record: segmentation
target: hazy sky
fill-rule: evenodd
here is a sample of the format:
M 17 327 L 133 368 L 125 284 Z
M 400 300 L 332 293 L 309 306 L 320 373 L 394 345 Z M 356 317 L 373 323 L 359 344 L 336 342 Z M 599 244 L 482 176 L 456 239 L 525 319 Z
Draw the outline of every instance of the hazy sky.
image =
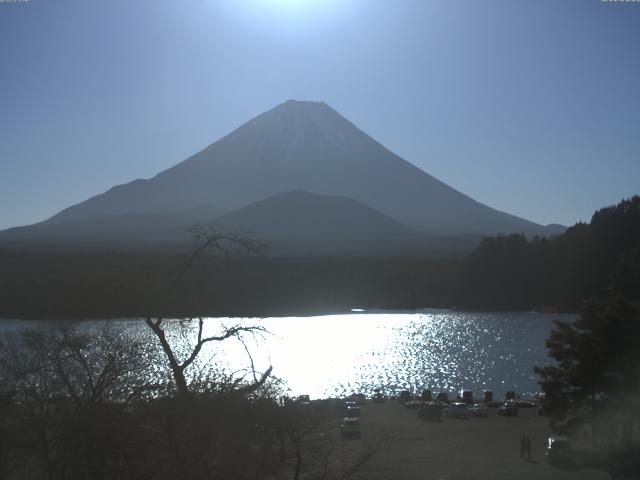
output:
M 0 3 L 0 228 L 36 222 L 121 182 L 149 177 L 191 155 L 254 116 L 290 98 L 325 101 L 394 152 L 457 189 L 490 206 L 542 223 L 587 221 L 594 209 L 640 192 L 640 2 L 616 3 L 597 0 L 562 1 L 324 0 L 33 0 L 11 3 Z

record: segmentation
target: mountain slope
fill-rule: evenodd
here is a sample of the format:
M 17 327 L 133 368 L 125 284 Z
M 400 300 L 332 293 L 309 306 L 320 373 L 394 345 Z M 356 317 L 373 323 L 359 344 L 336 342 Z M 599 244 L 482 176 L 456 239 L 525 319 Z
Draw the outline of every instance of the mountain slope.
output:
M 201 208 L 183 212 L 107 215 L 98 218 L 82 219 L 64 222 L 45 222 L 27 227 L 17 227 L 0 233 L 0 242 L 5 245 L 27 248 L 50 247 L 92 250 L 117 249 L 129 250 L 142 248 L 162 250 L 187 247 L 192 241 L 191 227 L 196 223 L 213 224 L 227 231 L 251 234 L 251 238 L 268 247 L 269 253 L 276 255 L 388 253 L 409 253 L 424 249 L 426 236 L 410 229 L 390 218 L 362 204 L 348 198 L 313 194 L 301 191 L 292 191 L 258 201 L 233 212 L 222 215 L 219 209 Z
M 292 191 L 265 199 L 218 218 L 215 222 L 227 231 L 250 232 L 252 237 L 268 246 L 271 254 L 308 254 L 394 252 L 420 249 L 424 236 L 400 224 L 394 220 L 356 201 L 342 197 L 318 195 L 302 191 Z
M 88 249 L 105 248 L 109 249 L 120 248 L 129 250 L 133 248 L 165 248 L 171 246 L 183 246 L 192 241 L 192 235 L 189 230 L 194 224 L 209 222 L 222 214 L 221 210 L 214 207 L 202 207 L 180 212 L 158 213 L 113 214 L 92 218 L 76 219 L 65 222 L 45 222 L 25 227 L 16 227 L 0 232 L 0 244 L 25 248 L 42 247 L 71 248 L 75 249 L 82 248 Z
M 389 151 L 324 103 L 288 101 L 258 116 L 195 155 L 148 180 L 139 180 L 119 186 L 63 211 L 50 219 L 49 223 L 75 221 L 109 215 L 187 210 L 199 205 L 215 205 L 227 210 L 234 210 L 254 202 L 280 193 L 296 190 L 351 198 L 393 218 L 406 226 L 426 232 L 444 234 L 489 234 L 519 232 L 530 234 L 544 234 L 543 226 L 487 207 L 448 186 Z

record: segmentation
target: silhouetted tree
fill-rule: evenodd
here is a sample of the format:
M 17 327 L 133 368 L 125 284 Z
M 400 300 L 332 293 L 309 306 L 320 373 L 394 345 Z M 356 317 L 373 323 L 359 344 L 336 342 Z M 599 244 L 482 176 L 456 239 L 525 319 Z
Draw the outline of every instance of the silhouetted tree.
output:
M 182 322 L 191 323 L 195 320 L 197 321 L 197 337 L 195 342 L 186 358 L 179 360 L 178 355 L 174 352 L 174 348 L 168 339 L 164 327 L 165 321 L 161 318 L 156 318 L 148 317 L 144 320 L 159 341 L 172 373 L 176 385 L 177 391 L 181 394 L 188 394 L 190 390 L 188 381 L 185 375 L 185 370 L 192 365 L 205 344 L 212 342 L 220 342 L 232 338 L 237 338 L 241 339 L 242 333 L 250 333 L 265 332 L 264 328 L 260 326 L 247 326 L 237 325 L 230 327 L 226 327 L 220 335 L 203 337 L 204 318 L 182 320 Z M 237 392 L 247 394 L 252 392 L 262 386 L 272 371 L 271 365 L 254 383 L 244 386 Z
M 149 397 L 149 392 L 159 392 L 159 386 L 148 383 L 150 378 L 145 374 L 147 349 L 143 342 L 130 337 L 124 339 L 116 328 L 107 325 L 91 334 L 84 333 L 73 327 L 31 329 L 3 334 L 0 340 L 0 434 L 2 441 L 0 452 L 2 478 L 47 478 L 51 479 L 114 478 L 116 470 L 123 470 L 127 463 L 126 440 L 139 429 L 127 416 L 126 411 Z
M 197 320 L 197 331 L 195 343 L 186 357 L 181 360 L 167 337 L 165 329 L 166 321 L 160 317 L 147 316 L 144 321 L 157 338 L 171 370 L 178 393 L 185 395 L 189 393 L 189 384 L 185 375 L 185 370 L 192 365 L 200 353 L 204 345 L 214 342 L 220 342 L 233 338 L 241 339 L 243 334 L 247 333 L 251 334 L 265 332 L 264 328 L 257 326 L 249 326 L 235 325 L 231 327 L 226 327 L 219 335 L 203 336 L 204 318 L 188 318 L 180 321 L 189 324 Z M 214 226 L 197 225 L 193 229 L 194 241 L 192 250 L 184 263 L 172 273 L 173 278 L 171 285 L 170 292 L 174 291 L 187 274 L 192 271 L 198 261 L 206 258 L 241 254 L 245 252 L 256 254 L 264 252 L 264 247 L 256 243 L 246 234 L 227 233 Z M 240 389 L 238 393 L 250 393 L 261 387 L 269 376 L 272 370 L 271 365 L 262 375 L 251 384 L 245 385 Z
M 524 309 L 553 307 L 575 311 L 585 299 L 600 297 L 608 286 L 620 257 L 640 243 L 640 196 L 634 196 L 615 205 L 596 211 L 589 224 L 579 223 L 567 230 L 564 234 L 548 239 L 536 237 L 528 239 L 523 235 L 500 236 L 485 238 L 480 245 L 464 262 L 460 277 L 459 304 L 469 308 L 494 308 Z
M 640 375 L 640 287 L 640 246 L 620 257 L 614 276 L 613 283 L 602 300 L 589 302 L 583 309 L 578 319 L 572 322 L 557 321 L 547 342 L 549 354 L 558 364 L 534 369 L 541 379 L 541 385 L 546 395 L 547 405 L 554 416 L 562 417 L 570 410 L 593 404 L 597 398 L 612 398 L 639 393 Z

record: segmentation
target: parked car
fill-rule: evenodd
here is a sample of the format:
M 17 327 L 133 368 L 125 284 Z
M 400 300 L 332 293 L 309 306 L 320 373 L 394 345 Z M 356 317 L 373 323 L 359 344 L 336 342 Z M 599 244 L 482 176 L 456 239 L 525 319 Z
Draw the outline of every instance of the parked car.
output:
M 445 410 L 447 417 L 454 418 L 468 418 L 468 413 L 467 404 L 460 402 L 456 402 L 449 405 Z
M 402 403 L 406 403 L 410 401 L 412 398 L 410 391 L 404 390 L 402 391 L 401 391 L 398 397 L 398 401 Z
M 448 393 L 446 392 L 439 392 L 436 397 L 436 401 L 439 402 L 444 403 L 448 403 L 449 401 Z
M 376 403 L 384 403 L 386 399 L 383 393 L 379 391 L 376 391 L 373 398 L 373 402 Z
M 488 417 L 488 407 L 484 404 L 477 403 L 469 407 L 469 413 L 471 416 L 480 417 Z
M 548 463 L 558 463 L 571 461 L 571 447 L 568 438 L 564 436 L 552 436 L 548 438 L 545 453 Z
M 343 421 L 340 426 L 340 431 L 342 436 L 346 438 L 361 438 L 360 422 L 358 418 L 348 417 L 343 419 Z
M 510 402 L 506 402 L 500 406 L 497 411 L 498 415 L 509 416 L 518 416 L 518 408 L 514 403 Z
M 301 395 L 297 397 L 296 402 L 297 403 L 301 405 L 310 405 L 310 399 L 309 395 Z
M 360 405 L 359 407 L 355 402 L 349 401 L 345 403 L 345 416 L 351 418 L 355 418 L 360 417 L 361 413 Z

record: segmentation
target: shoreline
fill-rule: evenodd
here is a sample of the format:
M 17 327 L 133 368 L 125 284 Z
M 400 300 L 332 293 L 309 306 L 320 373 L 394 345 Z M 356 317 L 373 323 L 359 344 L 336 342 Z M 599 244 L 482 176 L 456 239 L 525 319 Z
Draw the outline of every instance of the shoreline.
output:
M 306 318 L 339 315 L 350 315 L 367 314 L 371 315 L 394 314 L 414 314 L 436 312 L 457 312 L 470 314 L 475 313 L 525 314 L 527 313 L 543 315 L 578 315 L 580 311 L 547 308 L 535 309 L 465 308 L 434 306 L 415 308 L 373 308 L 329 309 L 309 311 L 305 310 L 301 312 L 294 310 L 287 313 L 277 313 L 269 312 L 246 314 L 239 313 L 233 314 L 222 314 L 218 313 L 196 314 L 190 313 L 182 315 L 174 313 L 157 315 L 153 314 L 153 318 L 158 316 L 169 319 L 200 318 L 261 319 L 266 318 L 286 318 L 295 317 Z M 4 317 L 0 315 L 0 322 L 9 321 L 70 321 L 74 322 L 81 321 L 117 321 L 146 318 L 145 316 L 135 315 L 102 316 L 98 314 L 78 317 L 74 316 L 23 316 L 17 315 Z

